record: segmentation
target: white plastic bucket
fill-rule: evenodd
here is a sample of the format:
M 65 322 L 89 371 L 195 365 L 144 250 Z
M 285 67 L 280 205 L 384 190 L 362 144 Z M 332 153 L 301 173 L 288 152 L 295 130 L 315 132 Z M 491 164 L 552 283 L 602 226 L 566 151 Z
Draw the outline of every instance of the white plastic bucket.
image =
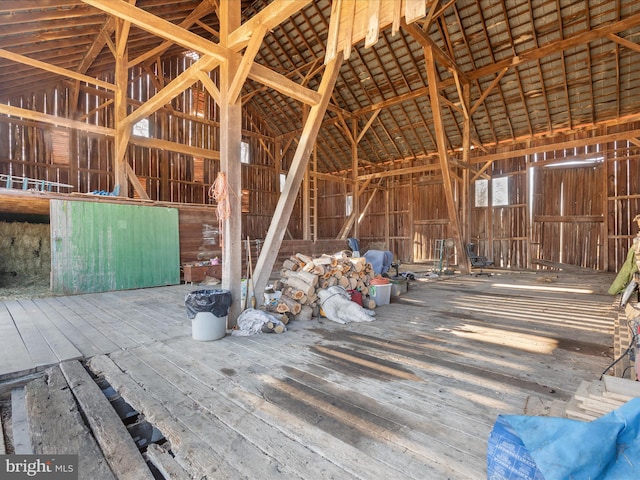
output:
M 218 317 L 210 312 L 197 312 L 192 321 L 192 339 L 200 341 L 210 341 L 222 338 L 226 335 L 226 330 L 227 316 L 223 317 Z
M 392 285 L 390 284 L 378 285 L 369 285 L 369 296 L 375 301 L 377 306 L 389 304 L 390 302 L 390 298 Z

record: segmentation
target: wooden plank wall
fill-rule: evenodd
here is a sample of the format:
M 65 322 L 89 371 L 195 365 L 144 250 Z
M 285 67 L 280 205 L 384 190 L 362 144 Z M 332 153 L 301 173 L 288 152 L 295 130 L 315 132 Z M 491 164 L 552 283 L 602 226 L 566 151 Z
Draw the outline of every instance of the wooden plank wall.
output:
M 107 137 L 70 130 L 66 163 L 53 156 L 53 139 L 61 136 L 66 130 L 0 115 L 0 172 L 72 184 L 76 192 L 113 191 L 113 140 Z M 219 160 L 156 148 L 137 146 L 134 138 L 128 149 L 129 163 L 151 200 L 200 204 L 211 204 L 209 190 L 219 171 Z M 250 164 L 243 165 L 243 197 L 245 201 L 243 233 L 255 237 L 265 237 L 279 194 L 275 157 L 274 135 L 258 115 L 245 109 L 243 113 L 243 139 L 250 147 Z M 149 136 L 160 140 L 185 144 L 189 147 L 219 151 L 219 112 L 215 103 L 199 82 L 173 99 L 170 103 L 148 117 Z M 10 104 L 70 118 L 87 119 L 93 124 L 113 127 L 113 93 L 81 85 L 77 107 L 70 106 L 72 95 L 70 84 L 42 93 L 16 98 Z M 130 71 L 129 85 L 130 111 L 154 95 L 169 78 L 175 78 L 194 61 L 187 57 L 174 57 L 148 67 L 137 67 Z M 289 229 L 294 236 L 301 231 L 302 216 L 301 205 L 296 205 Z M 134 135 L 140 135 L 140 131 L 134 127 Z M 114 81 L 107 74 L 103 80 Z
M 537 258 L 567 264 L 596 269 L 602 268 L 599 253 L 604 243 L 602 236 L 602 201 L 596 201 L 601 197 L 597 191 L 602 182 L 603 167 L 600 165 L 596 167 L 564 168 L 545 168 L 540 170 L 534 181 L 541 200 L 537 202 L 533 217 L 534 234 L 538 239 Z
M 318 197 L 318 234 L 319 238 L 335 238 L 342 227 L 347 218 L 346 211 L 346 195 L 352 193 L 351 187 L 343 182 L 320 180 L 317 182 L 318 191 L 323 193 Z M 367 200 L 361 197 L 360 201 L 362 206 Z M 353 229 L 348 236 L 353 237 Z
M 640 214 L 640 147 L 628 141 L 610 142 L 603 148 L 606 160 L 606 221 L 607 245 L 606 245 L 608 261 L 605 268 L 611 271 L 618 269 L 624 263 L 629 248 L 638 233 L 638 226 L 633 220 L 636 215 Z
M 492 258 L 497 265 L 512 268 L 534 267 L 533 260 L 542 259 L 613 271 L 620 267 L 638 230 L 633 219 L 640 211 L 640 147 L 631 141 L 621 141 L 579 149 L 545 151 L 544 142 L 559 142 L 551 137 L 521 147 L 539 146 L 539 154 L 494 161 L 487 174 L 509 177 L 509 206 L 475 207 L 473 184 L 469 189 L 468 238 L 476 243 L 478 252 Z M 68 161 L 60 155 L 66 130 L 0 115 L 0 172 L 72 184 L 75 191 L 113 190 L 113 141 L 107 137 L 69 130 Z M 450 236 L 441 178 L 426 173 L 386 178 L 359 227 L 360 246 L 383 241 L 400 261 L 432 261 L 434 240 Z M 243 110 L 243 140 L 249 144 L 252 163 L 243 166 L 243 236 L 264 239 L 279 197 L 279 173 L 286 174 L 295 151 L 295 142 L 290 144 L 271 130 L 258 114 Z M 129 160 L 137 177 L 152 200 L 201 204 L 210 204 L 209 189 L 219 171 L 219 161 L 157 148 L 135 146 L 135 138 L 129 148 Z M 150 136 L 203 149 L 218 151 L 219 113 L 216 105 L 198 82 L 149 117 Z M 75 119 L 88 118 L 92 124 L 113 127 L 113 93 L 81 85 L 77 105 L 71 105 L 73 84 L 64 83 L 48 91 L 12 99 L 11 105 Z M 175 77 L 193 63 L 189 57 L 177 57 L 130 71 L 130 111 L 155 94 L 168 79 Z M 346 219 L 345 196 L 353 191 L 347 182 L 318 181 L 318 239 L 334 239 Z M 595 153 L 607 160 L 594 168 L 568 168 L 561 171 L 544 166 L 552 160 L 560 161 Z M 200 240 L 187 239 L 182 260 L 194 260 L 202 253 L 199 241 L 215 232 L 202 229 L 217 223 L 208 217 L 192 230 Z M 303 205 L 300 193 L 284 239 L 303 238 Z M 604 135 L 625 129 L 640 129 L 640 122 L 564 136 L 568 142 L 586 135 Z M 375 190 L 375 180 L 358 200 L 362 209 Z M 387 168 L 415 167 L 415 161 L 404 160 Z M 288 145 L 280 160 L 275 148 L 278 141 L 280 146 Z M 562 191 L 564 211 L 558 211 Z M 534 173 L 531 186 L 529 180 L 532 165 Z M 458 184 L 455 194 L 460 199 Z
M 446 199 L 441 178 L 416 181 L 414 185 L 414 199 L 413 251 L 414 258 L 418 261 L 432 261 L 437 257 L 434 251 L 436 239 L 447 239 L 450 235 L 449 222 L 447 211 Z
M 527 242 L 528 238 L 527 197 L 528 191 L 526 165 L 524 157 L 513 158 L 492 163 L 491 173 L 492 177 L 506 177 L 508 181 L 508 205 L 492 206 L 487 218 L 490 226 L 487 239 L 482 239 L 479 235 L 477 241 L 471 237 L 477 245 L 476 252 L 492 259 L 497 266 L 513 268 L 525 268 L 529 262 Z
M 394 253 L 394 259 L 408 262 L 412 257 L 412 238 L 411 233 L 413 229 L 411 222 L 411 213 L 412 207 L 411 203 L 412 187 L 410 176 L 393 177 L 393 181 L 386 181 L 387 188 L 380 197 L 386 196 L 385 202 L 388 206 L 388 213 L 386 223 L 388 223 L 387 248 Z M 376 232 L 370 232 L 374 235 L 368 240 L 373 241 L 376 236 Z

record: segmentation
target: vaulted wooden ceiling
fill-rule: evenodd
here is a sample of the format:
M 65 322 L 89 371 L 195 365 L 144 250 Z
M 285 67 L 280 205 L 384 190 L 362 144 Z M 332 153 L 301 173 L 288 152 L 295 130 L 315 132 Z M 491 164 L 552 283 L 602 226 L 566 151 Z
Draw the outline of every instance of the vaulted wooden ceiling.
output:
M 437 45 L 440 96 L 446 148 L 451 152 L 462 149 L 464 110 L 471 114 L 471 144 L 478 149 L 593 127 L 604 123 L 633 121 L 640 117 L 640 3 L 636 0 L 444 0 L 426 2 L 426 15 L 413 24 L 384 28 L 373 46 L 365 48 L 365 39 L 356 44 L 343 64 L 318 139 L 318 168 L 328 173 L 352 168 L 351 122 L 356 121 L 360 131 L 366 130 L 357 148 L 360 164 L 366 168 L 403 159 L 424 160 L 438 151 L 423 46 Z M 0 10 L 0 102 L 16 105 L 20 96 L 51 87 L 62 79 L 58 74 L 16 61 L 15 54 L 95 77 L 114 70 L 113 40 L 115 21 L 111 16 L 78 0 L 2 0 Z M 332 4 L 330 0 L 310 1 L 303 9 L 267 32 L 254 61 L 315 91 L 318 87 L 327 50 Z M 242 89 L 246 107 L 268 118 L 272 136 L 299 135 L 304 113 L 303 103 L 249 79 Z M 213 42 L 218 42 L 218 0 L 137 0 L 136 7 L 181 26 Z M 161 46 L 169 47 L 162 55 L 181 55 L 185 50 L 132 25 L 128 42 L 130 64 L 149 60 Z M 242 0 L 243 22 L 254 16 L 271 2 L 264 0 Z M 470 85 L 470 102 L 463 106 L 460 80 Z

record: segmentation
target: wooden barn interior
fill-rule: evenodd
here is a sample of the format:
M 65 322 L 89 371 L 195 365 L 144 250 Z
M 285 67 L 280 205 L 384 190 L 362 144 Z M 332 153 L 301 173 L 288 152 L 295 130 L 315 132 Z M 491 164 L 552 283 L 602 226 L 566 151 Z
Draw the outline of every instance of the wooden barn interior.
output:
M 477 479 L 487 475 L 487 439 L 498 414 L 558 416 L 590 421 L 640 395 L 632 354 L 639 329 L 632 271 L 618 291 L 609 288 L 625 265 L 635 265 L 640 208 L 640 2 L 629 0 L 3 0 L 0 4 L 0 404 L 3 432 L 0 453 L 78 455 L 80 479 L 244 478 Z M 356 265 L 351 238 L 362 251 L 391 252 L 400 291 L 378 305 L 373 322 L 340 324 L 318 315 L 290 321 L 283 334 L 227 335 L 215 341 L 196 342 L 184 310 L 185 297 L 200 287 L 230 291 L 227 327 L 233 328 L 246 307 L 245 277 L 260 308 L 287 261 L 302 269 L 324 255 Z M 221 280 L 215 287 L 197 285 L 207 274 Z

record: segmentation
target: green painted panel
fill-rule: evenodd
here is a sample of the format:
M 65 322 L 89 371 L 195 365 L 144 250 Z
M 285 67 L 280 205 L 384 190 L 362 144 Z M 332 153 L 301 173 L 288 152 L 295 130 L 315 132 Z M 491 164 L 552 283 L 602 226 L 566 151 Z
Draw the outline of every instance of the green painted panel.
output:
M 180 280 L 178 210 L 173 208 L 143 206 L 96 202 L 51 200 L 51 208 L 52 290 L 57 293 L 87 293 L 178 284 Z

